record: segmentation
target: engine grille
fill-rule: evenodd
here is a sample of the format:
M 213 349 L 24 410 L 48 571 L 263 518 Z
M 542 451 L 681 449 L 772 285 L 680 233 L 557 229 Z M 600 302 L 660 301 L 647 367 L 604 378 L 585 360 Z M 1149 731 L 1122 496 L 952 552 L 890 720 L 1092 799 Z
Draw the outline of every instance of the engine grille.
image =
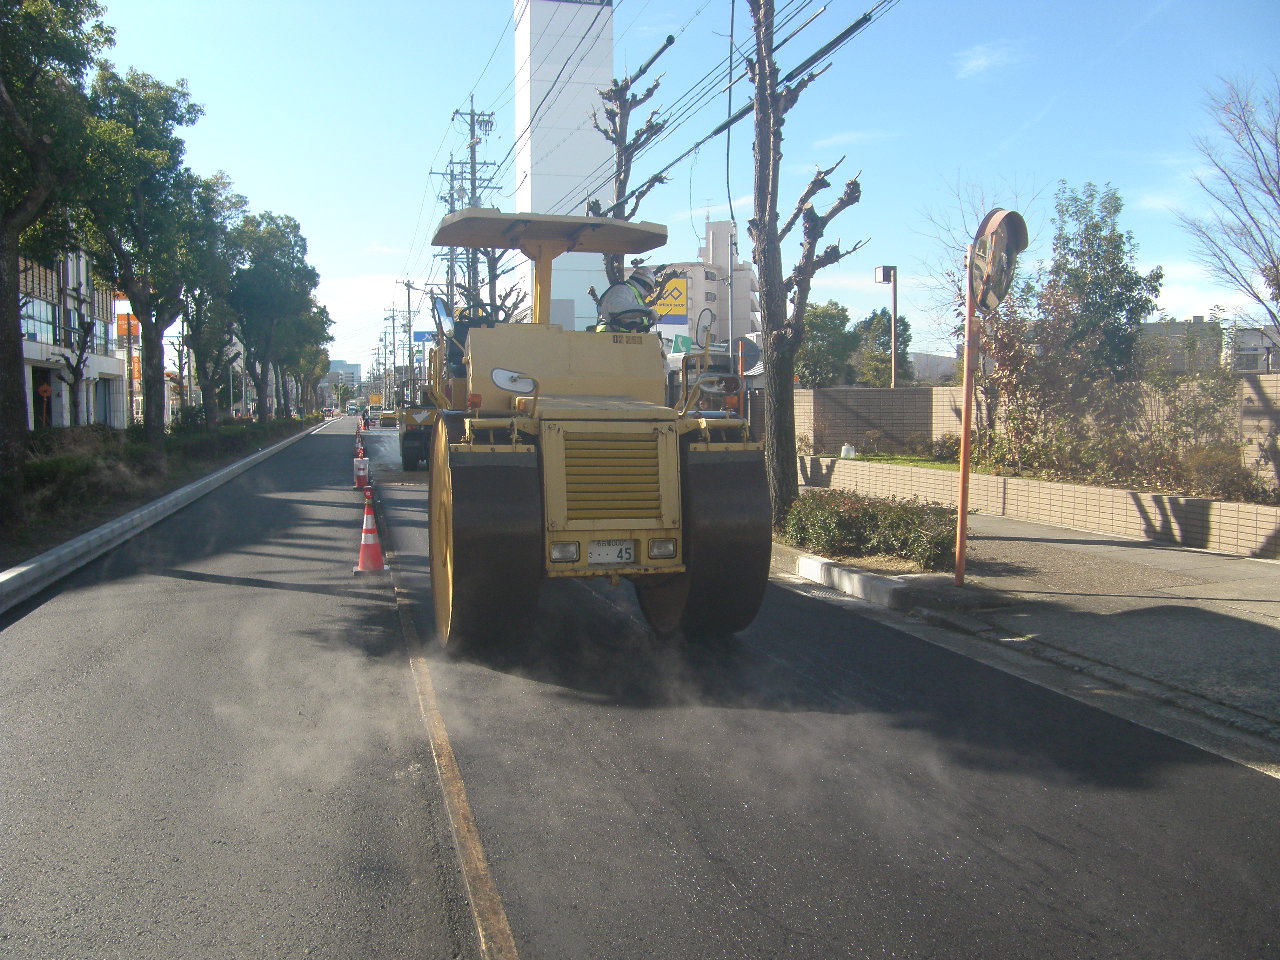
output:
M 648 519 L 661 517 L 658 440 L 655 434 L 565 432 L 565 446 L 567 519 L 572 520 L 605 519 Z

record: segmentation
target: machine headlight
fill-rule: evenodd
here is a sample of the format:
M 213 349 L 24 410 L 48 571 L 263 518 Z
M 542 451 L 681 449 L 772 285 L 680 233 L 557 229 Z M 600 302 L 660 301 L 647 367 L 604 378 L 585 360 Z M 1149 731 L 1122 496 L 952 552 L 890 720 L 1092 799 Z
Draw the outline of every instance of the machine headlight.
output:
M 575 562 L 579 560 L 580 554 L 580 544 L 576 541 L 571 542 L 551 542 L 550 547 L 550 557 L 553 562 Z
M 676 539 L 654 539 L 649 541 L 648 555 L 650 559 L 670 559 L 676 556 Z

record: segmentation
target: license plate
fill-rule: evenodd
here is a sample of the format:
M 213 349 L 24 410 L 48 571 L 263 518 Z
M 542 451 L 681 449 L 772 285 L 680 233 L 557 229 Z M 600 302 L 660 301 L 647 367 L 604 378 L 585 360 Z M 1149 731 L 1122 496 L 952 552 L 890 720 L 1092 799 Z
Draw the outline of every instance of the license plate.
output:
M 588 564 L 635 563 L 635 548 L 636 540 L 613 540 L 591 541 L 588 550 Z

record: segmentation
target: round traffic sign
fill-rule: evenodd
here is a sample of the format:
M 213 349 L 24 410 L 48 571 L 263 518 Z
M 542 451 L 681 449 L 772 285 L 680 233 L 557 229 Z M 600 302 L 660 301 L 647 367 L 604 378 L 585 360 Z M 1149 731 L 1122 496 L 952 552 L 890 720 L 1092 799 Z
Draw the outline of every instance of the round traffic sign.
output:
M 1012 281 L 1017 257 L 1028 246 L 1028 231 L 1024 220 L 1017 212 L 995 208 L 985 216 L 975 235 L 968 273 L 971 297 L 975 308 L 986 314 L 992 313 L 1007 294 Z

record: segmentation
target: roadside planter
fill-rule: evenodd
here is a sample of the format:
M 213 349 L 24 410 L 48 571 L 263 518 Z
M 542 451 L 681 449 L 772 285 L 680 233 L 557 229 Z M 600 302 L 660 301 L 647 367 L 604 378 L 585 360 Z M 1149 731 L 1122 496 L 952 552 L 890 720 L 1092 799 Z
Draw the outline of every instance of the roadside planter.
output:
M 970 482 L 969 507 L 976 512 L 1107 534 L 1264 559 L 1280 559 L 1280 507 L 1256 505 L 1012 477 L 973 474 Z M 855 490 L 868 495 L 916 498 L 948 506 L 956 506 L 956 473 L 949 471 L 826 457 L 802 457 L 797 461 L 801 486 Z

